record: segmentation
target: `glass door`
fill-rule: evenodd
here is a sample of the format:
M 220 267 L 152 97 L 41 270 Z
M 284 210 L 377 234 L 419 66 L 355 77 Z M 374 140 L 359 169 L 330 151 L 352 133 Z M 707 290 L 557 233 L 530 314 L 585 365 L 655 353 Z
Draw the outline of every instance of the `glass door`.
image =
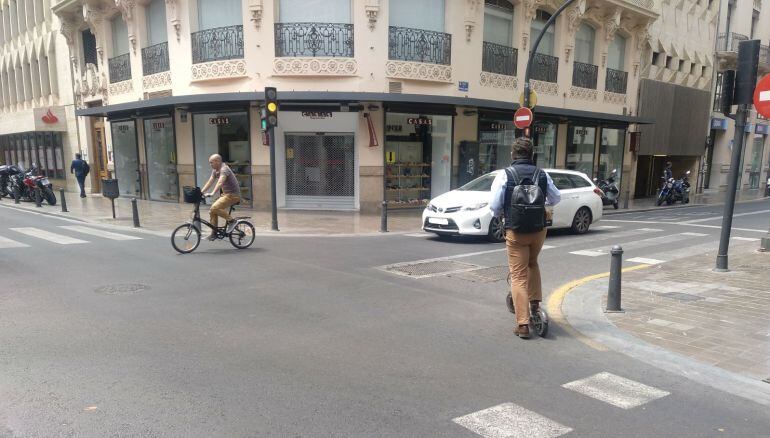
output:
M 141 188 L 136 127 L 134 120 L 129 121 L 113 122 L 111 124 L 113 148 L 113 156 L 115 172 L 115 176 L 118 180 L 119 191 L 122 196 L 141 197 Z
M 179 192 L 173 119 L 169 117 L 144 120 L 144 130 L 148 172 L 148 192 L 150 200 L 169 201 L 178 202 Z
M 566 164 L 567 169 L 583 172 L 591 178 L 593 177 L 593 168 L 595 149 L 596 127 L 590 126 L 583 126 L 569 125 Z

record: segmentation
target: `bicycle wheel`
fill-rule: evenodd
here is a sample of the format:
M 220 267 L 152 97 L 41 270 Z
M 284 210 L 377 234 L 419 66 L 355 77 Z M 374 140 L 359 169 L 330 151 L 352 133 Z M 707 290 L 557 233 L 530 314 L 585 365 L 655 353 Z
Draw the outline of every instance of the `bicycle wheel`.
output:
M 254 227 L 250 222 L 243 220 L 238 220 L 235 227 L 228 237 L 233 246 L 239 249 L 245 249 L 252 245 L 255 239 L 255 231 Z
M 531 317 L 532 326 L 539 337 L 546 337 L 548 332 L 549 324 L 548 316 L 546 312 L 541 307 L 538 312 L 532 314 Z
M 201 239 L 200 231 L 190 223 L 186 223 L 181 225 L 174 230 L 171 237 L 171 243 L 174 249 L 180 253 L 185 254 L 191 253 L 199 246 Z

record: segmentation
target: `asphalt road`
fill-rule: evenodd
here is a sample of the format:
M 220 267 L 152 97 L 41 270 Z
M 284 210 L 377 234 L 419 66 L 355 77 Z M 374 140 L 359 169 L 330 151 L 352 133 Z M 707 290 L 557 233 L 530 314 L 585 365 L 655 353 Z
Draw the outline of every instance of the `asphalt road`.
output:
M 470 239 L 443 241 L 419 234 L 366 237 L 296 237 L 260 236 L 252 249 L 239 251 L 222 242 L 203 243 L 196 254 L 176 255 L 165 237 L 114 229 L 106 237 L 97 226 L 80 224 L 0 206 L 0 437 L 364 437 L 479 437 L 452 420 L 502 404 L 515 403 L 523 436 L 582 436 L 595 437 L 706 436 L 764 437 L 770 429 L 769 408 L 636 361 L 620 353 L 595 350 L 554 326 L 548 338 L 522 341 L 513 335 L 514 321 L 503 302 L 507 286 L 501 273 L 506 260 L 502 245 Z M 551 231 L 541 258 L 546 292 L 574 279 L 608 270 L 609 259 L 601 253 L 618 242 L 627 248 L 624 259 L 647 258 L 669 263 L 717 245 L 720 207 L 693 208 L 612 215 L 584 237 Z M 617 400 L 635 389 L 606 387 L 613 396 L 603 401 L 561 386 L 600 373 L 610 373 L 668 394 L 631 409 L 618 408 Z M 754 245 L 770 224 L 770 201 L 738 205 L 733 244 Z M 394 273 L 389 265 L 439 258 L 452 257 L 437 264 L 419 265 L 444 274 L 415 278 Z M 486 422 L 514 421 L 489 414 Z

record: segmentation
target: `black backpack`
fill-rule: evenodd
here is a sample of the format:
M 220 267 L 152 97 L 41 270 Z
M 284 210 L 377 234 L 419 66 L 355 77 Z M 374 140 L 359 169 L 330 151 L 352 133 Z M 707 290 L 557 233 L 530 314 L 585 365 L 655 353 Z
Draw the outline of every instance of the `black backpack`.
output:
M 505 169 L 508 179 L 506 189 L 506 218 L 505 228 L 514 230 L 523 233 L 539 232 L 546 227 L 545 208 L 545 195 L 539 183 L 542 170 L 537 168 L 532 177 L 521 180 L 515 168 L 512 166 Z
M 90 172 L 90 167 L 88 163 L 84 160 L 83 163 L 83 175 L 87 177 Z

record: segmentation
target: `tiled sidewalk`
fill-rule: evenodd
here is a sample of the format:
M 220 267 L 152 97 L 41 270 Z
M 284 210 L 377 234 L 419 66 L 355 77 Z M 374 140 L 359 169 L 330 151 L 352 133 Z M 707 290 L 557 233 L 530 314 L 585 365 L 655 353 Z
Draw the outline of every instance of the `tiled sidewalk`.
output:
M 335 235 L 379 233 L 381 216 L 355 212 L 303 211 L 295 210 L 278 210 L 278 224 L 282 234 L 312 234 Z M 86 221 L 132 227 L 133 222 L 130 198 L 119 198 L 115 200 L 116 219 L 112 219 L 111 201 L 98 195 L 90 195 L 86 198 L 79 198 L 76 193 L 66 194 L 68 213 L 62 213 L 60 203 L 55 206 L 44 205 L 39 209 L 33 203 L 23 202 L 15 206 L 13 200 L 6 198 L 0 199 L 0 204 L 12 206 Z M 153 231 L 169 232 L 179 225 L 190 220 L 193 209 L 191 204 L 170 203 L 154 201 L 137 200 L 141 227 Z M 422 210 L 390 212 L 388 220 L 388 232 L 420 232 Z M 237 208 L 234 214 L 238 216 L 250 216 L 258 232 L 269 232 L 271 223 L 271 211 Z M 201 216 L 208 221 L 208 206 L 201 205 Z
M 647 269 L 625 273 L 623 279 L 622 306 L 626 313 L 607 314 L 610 320 L 619 328 L 647 342 L 716 366 L 761 380 L 770 379 L 770 285 L 770 253 L 760 253 L 756 251 L 758 243 L 732 245 L 730 256 L 731 273 L 713 273 L 715 254 L 711 253 Z

